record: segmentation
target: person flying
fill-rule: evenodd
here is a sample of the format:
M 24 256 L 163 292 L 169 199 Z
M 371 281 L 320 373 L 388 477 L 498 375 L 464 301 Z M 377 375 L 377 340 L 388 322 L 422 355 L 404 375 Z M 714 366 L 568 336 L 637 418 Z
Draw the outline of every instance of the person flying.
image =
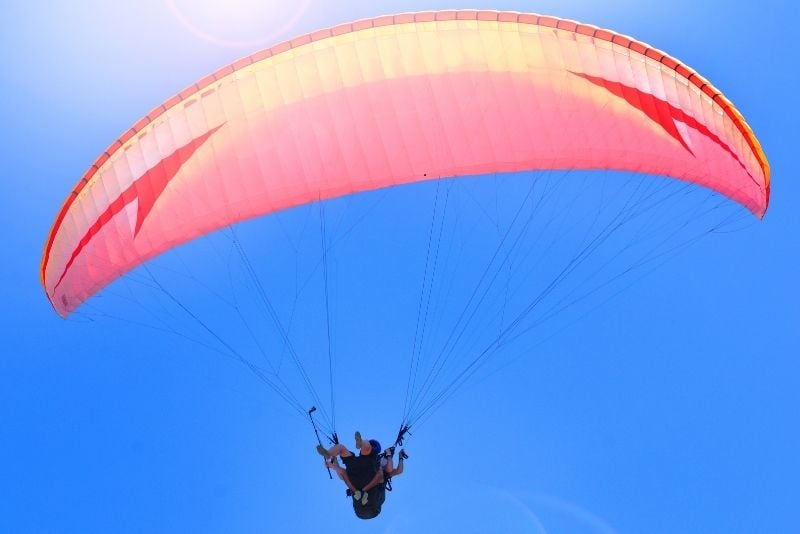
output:
M 352 496 L 354 511 L 359 518 L 370 519 L 380 514 L 385 498 L 386 484 L 391 477 L 401 475 L 404 469 L 404 461 L 408 456 L 401 449 L 399 462 L 396 468 L 393 464 L 394 447 L 390 447 L 385 453 L 381 454 L 381 444 L 375 439 L 366 440 L 362 439 L 360 432 L 355 432 L 355 447 L 359 452 L 358 457 L 340 442 L 327 449 L 321 445 L 316 446 L 317 452 L 325 458 L 325 467 L 334 470 L 347 487 L 348 496 Z M 344 468 L 337 461 L 341 458 Z

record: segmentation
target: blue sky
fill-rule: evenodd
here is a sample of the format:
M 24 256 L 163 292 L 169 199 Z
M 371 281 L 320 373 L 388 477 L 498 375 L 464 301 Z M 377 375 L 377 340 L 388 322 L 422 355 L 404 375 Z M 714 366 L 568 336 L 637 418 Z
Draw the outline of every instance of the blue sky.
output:
M 798 254 L 796 131 L 796 34 L 786 22 L 797 10 L 788 1 L 739 4 L 708 2 L 485 2 L 475 7 L 545 13 L 607 27 L 654 45 L 696 68 L 732 100 L 759 136 L 773 169 L 772 204 L 763 222 L 745 221 L 731 232 L 705 238 L 577 323 L 561 320 L 565 330 L 526 350 L 524 357 L 500 359 L 448 402 L 412 437 L 407 475 L 397 480 L 379 519 L 365 523 L 354 518 L 338 481 L 329 481 L 314 451 L 311 428 L 239 364 L 181 338 L 92 314 L 63 321 L 52 310 L 38 282 L 39 255 L 54 216 L 70 187 L 103 149 L 149 109 L 218 67 L 280 40 L 324 26 L 380 14 L 451 7 L 447 2 L 229 2 L 226 10 L 210 2 L 72 2 L 42 1 L 35 6 L 21 2 L 0 5 L 2 160 L 3 311 L 0 374 L 0 522 L 1 532 L 272 532 L 279 528 L 297 531 L 472 532 L 786 532 L 796 528 L 800 439 L 795 416 L 800 400 Z M 338 430 L 346 440 L 356 429 L 387 442 L 396 430 L 406 377 L 419 286 L 411 281 L 422 265 L 435 188 L 423 187 L 326 205 L 332 238 L 351 220 L 356 227 L 331 254 Z M 319 235 L 299 228 L 319 213 L 313 208 L 237 229 L 264 275 L 280 312 L 289 314 L 291 297 L 280 282 L 296 270 L 314 274 Z M 328 382 L 314 355 L 324 351 L 318 290 L 300 297 L 292 328 L 299 353 L 307 357 L 322 391 Z M 216 245 L 206 240 L 174 260 L 196 261 Z M 373 264 L 370 249 L 388 247 L 398 256 Z M 121 305 L 111 294 L 97 303 L 105 313 L 116 313 Z M 478 181 L 465 196 L 496 186 Z M 416 198 L 424 208 L 408 213 Z M 449 273 L 469 278 L 468 269 Z

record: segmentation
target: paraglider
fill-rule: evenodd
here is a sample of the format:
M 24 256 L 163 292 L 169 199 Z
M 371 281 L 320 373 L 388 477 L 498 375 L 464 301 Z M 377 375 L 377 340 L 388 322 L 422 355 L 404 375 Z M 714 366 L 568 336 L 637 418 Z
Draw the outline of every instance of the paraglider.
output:
M 371 519 L 380 514 L 390 477 L 402 474 L 404 470 L 404 462 L 408 457 L 404 450 L 401 450 L 399 463 L 396 469 L 393 464 L 394 446 L 383 453 L 379 442 L 373 439 L 362 440 L 360 432 L 355 432 L 355 447 L 359 452 L 358 457 L 340 442 L 327 449 L 321 445 L 317 445 L 317 452 L 324 457 L 326 468 L 334 470 L 347 487 L 347 495 L 353 498 L 354 513 L 361 519 Z M 341 458 L 344 468 L 339 465 L 337 458 Z
M 41 283 L 56 312 L 66 318 L 114 280 L 172 248 L 235 223 L 295 207 L 393 186 L 494 173 L 543 170 L 609 169 L 670 177 L 723 195 L 761 218 L 769 207 L 770 171 L 763 149 L 740 113 L 716 88 L 690 68 L 655 48 L 607 30 L 553 17 L 507 12 L 459 10 L 400 14 L 359 21 L 311 33 L 243 58 L 209 75 L 152 110 L 109 146 L 86 172 L 65 201 L 47 238 L 41 264 Z M 511 321 L 501 324 L 496 340 L 476 350 L 438 391 L 433 386 L 461 334 L 449 336 L 429 374 L 413 386 L 396 446 L 413 422 L 435 410 L 495 350 L 532 327 L 520 325 L 532 308 L 572 271 L 573 260 Z M 374 452 L 380 445 L 357 439 L 358 457 L 339 444 L 331 427 L 330 449 L 320 444 L 317 451 L 328 458 L 342 457 L 344 471 L 335 460 L 325 462 L 349 485 L 358 517 L 370 518 L 380 514 L 386 472 Z M 481 304 L 478 286 L 492 277 L 482 277 L 464 309 Z M 511 238 L 508 230 L 497 249 L 512 248 L 524 234 Z M 466 332 L 471 313 L 462 313 L 453 331 Z M 275 320 L 292 357 L 297 358 L 282 324 Z M 581 261 L 594 250 L 596 240 L 574 255 Z M 265 373 L 236 356 L 263 380 Z M 612 219 L 607 234 L 624 224 Z

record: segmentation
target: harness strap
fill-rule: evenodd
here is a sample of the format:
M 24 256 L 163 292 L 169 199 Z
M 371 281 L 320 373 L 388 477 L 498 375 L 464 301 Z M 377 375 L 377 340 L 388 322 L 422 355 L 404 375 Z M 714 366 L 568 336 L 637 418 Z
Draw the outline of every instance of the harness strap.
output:
M 398 433 L 397 437 L 395 441 L 394 446 L 402 446 L 405 439 L 405 435 L 408 433 L 410 436 L 409 427 L 407 424 L 402 424 Z

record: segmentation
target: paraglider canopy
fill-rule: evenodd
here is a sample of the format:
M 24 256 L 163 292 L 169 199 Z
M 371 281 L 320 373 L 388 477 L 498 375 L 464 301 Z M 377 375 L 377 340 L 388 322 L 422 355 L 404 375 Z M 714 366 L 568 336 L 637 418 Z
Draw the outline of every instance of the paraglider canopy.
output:
M 717 89 L 691 69 L 652 47 L 604 29 L 551 17 L 493 11 L 441 11 L 378 17 L 315 32 L 248 56 L 209 75 L 148 113 L 108 148 L 87 171 L 66 200 L 47 239 L 41 265 L 41 281 L 55 310 L 65 317 L 118 276 L 170 248 L 234 222 L 322 199 L 430 179 L 533 169 L 618 169 L 670 176 L 716 190 L 762 217 L 769 200 L 769 166 L 758 142 L 738 111 Z

